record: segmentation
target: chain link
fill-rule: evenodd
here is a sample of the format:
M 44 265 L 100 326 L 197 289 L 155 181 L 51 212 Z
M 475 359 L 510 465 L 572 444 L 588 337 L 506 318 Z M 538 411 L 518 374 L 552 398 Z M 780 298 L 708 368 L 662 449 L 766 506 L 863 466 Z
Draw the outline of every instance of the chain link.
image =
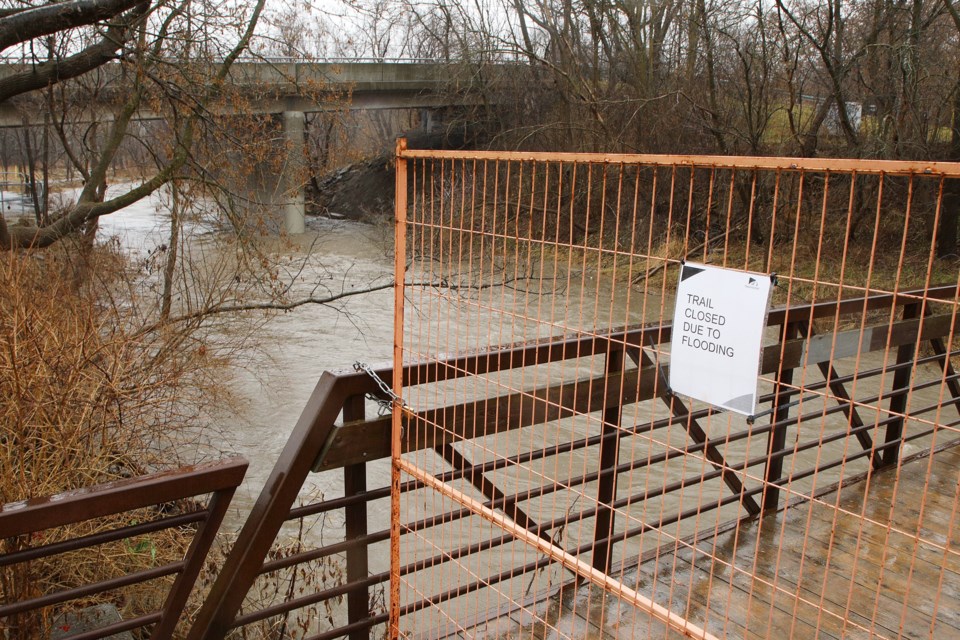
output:
M 413 415 L 413 409 L 400 396 L 396 394 L 376 372 L 367 364 L 360 361 L 356 361 L 353 366 L 355 371 L 365 373 L 375 382 L 381 393 L 390 400 L 368 394 L 368 398 L 377 402 L 380 407 L 381 415 L 384 415 L 390 412 L 394 406 L 399 407 L 405 416 L 409 417 Z

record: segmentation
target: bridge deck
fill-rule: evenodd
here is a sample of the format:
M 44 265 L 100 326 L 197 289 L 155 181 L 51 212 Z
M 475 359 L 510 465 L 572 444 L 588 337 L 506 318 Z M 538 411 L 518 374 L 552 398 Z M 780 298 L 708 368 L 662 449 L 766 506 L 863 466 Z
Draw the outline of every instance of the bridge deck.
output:
M 839 507 L 868 519 L 853 518 L 834 508 L 838 492 L 826 494 L 817 502 L 802 502 L 721 534 L 647 562 L 619 577 L 625 584 L 635 587 L 721 638 L 960 638 L 960 516 L 957 512 L 960 448 L 955 446 L 934 455 L 907 462 L 899 469 L 877 470 L 868 481 L 852 484 L 840 490 Z M 549 604 L 548 623 L 525 624 L 523 613 L 513 612 L 510 624 L 501 619 L 476 636 L 508 639 L 585 638 L 609 640 L 616 638 L 678 638 L 640 612 L 595 588 L 583 586 L 568 590 Z M 945 546 L 940 548 L 915 541 L 917 535 Z

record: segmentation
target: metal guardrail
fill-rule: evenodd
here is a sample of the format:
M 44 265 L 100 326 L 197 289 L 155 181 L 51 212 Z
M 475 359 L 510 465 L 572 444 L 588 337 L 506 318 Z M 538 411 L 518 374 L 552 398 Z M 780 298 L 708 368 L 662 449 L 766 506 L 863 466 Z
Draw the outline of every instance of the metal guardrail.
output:
M 167 576 L 175 576 L 161 609 L 71 637 L 75 640 L 89 640 L 136 629 L 151 628 L 151 638 L 166 639 L 172 636 L 236 488 L 242 480 L 248 464 L 243 458 L 229 458 L 221 461 L 197 465 L 75 490 L 42 498 L 7 504 L 0 507 L 0 538 L 4 552 L 0 557 L 0 570 L 10 572 L 11 580 L 15 580 L 17 567 L 39 560 L 174 528 L 195 528 L 191 545 L 182 560 L 95 582 L 40 595 L 21 601 L 9 601 L 11 594 L 5 594 L 0 607 L 0 630 L 16 620 L 17 616 Z M 68 538 L 40 546 L 32 546 L 31 542 L 39 532 L 202 496 L 211 494 L 206 505 L 174 515 L 163 515 L 160 509 L 156 510 L 157 518 L 99 531 L 85 536 Z

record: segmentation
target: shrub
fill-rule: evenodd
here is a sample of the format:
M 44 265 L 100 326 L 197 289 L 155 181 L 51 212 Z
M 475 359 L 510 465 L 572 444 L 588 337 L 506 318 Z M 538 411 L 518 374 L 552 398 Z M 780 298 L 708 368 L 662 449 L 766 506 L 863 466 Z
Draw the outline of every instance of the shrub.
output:
M 201 323 L 182 323 L 173 328 L 158 324 L 150 303 L 138 300 L 135 273 L 117 252 L 101 247 L 89 252 L 47 251 L 41 254 L 12 252 L 0 255 L 0 504 L 37 497 L 181 465 L 184 452 L 196 457 L 208 408 L 226 397 L 217 376 L 223 365 L 206 346 Z M 192 532 L 172 530 L 4 568 L 0 572 L 0 602 L 16 601 L 181 559 Z M 75 537 L 153 517 L 152 513 L 129 513 L 32 535 L 30 540 L 12 539 L 0 542 L 3 552 Z M 169 582 L 160 580 L 101 596 L 117 604 L 126 619 L 157 608 Z M 0 621 L 8 637 L 47 637 L 52 611 Z M 83 607 L 97 601 L 93 598 L 72 604 Z

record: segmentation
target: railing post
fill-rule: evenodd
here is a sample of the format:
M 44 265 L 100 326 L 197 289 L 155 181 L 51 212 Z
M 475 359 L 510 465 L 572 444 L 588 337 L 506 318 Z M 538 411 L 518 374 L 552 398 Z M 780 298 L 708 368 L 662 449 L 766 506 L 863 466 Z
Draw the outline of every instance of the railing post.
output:
M 903 414 L 906 408 L 910 390 L 907 388 L 910 383 L 914 366 L 905 366 L 915 358 L 916 342 L 900 345 L 897 350 L 896 365 L 899 365 L 894 374 L 889 407 L 891 414 Z M 904 417 L 895 417 L 887 426 L 880 459 L 883 467 L 896 464 L 899 458 L 900 447 L 899 443 L 903 435 Z M 919 317 L 920 305 L 915 302 L 904 306 L 902 316 L 903 321 Z
M 607 573 L 610 567 L 612 554 L 612 536 L 614 524 L 614 513 L 611 505 L 615 499 L 617 475 L 615 469 L 618 463 L 618 453 L 620 441 L 620 427 L 622 408 L 617 388 L 618 401 L 612 406 L 606 407 L 603 412 L 599 459 L 599 472 L 597 495 L 597 510 L 595 525 L 592 565 L 594 569 Z M 606 355 L 605 372 L 608 380 L 603 384 L 608 384 L 609 377 L 622 371 L 624 363 L 624 350 L 620 349 L 613 351 L 611 346 Z M 609 396 L 611 390 L 607 389 L 605 394 Z
M 208 515 L 200 525 L 184 558 L 185 564 L 184 569 L 176 578 L 163 606 L 161 620 L 153 629 L 150 638 L 155 639 L 167 639 L 173 636 L 191 591 L 203 566 L 210 548 L 216 537 L 223 519 L 234 495 L 235 487 L 214 492 L 210 498 L 207 507 Z
M 779 485 L 775 484 L 781 479 L 783 466 L 783 458 L 782 451 L 786 445 L 787 419 L 789 415 L 789 405 L 788 401 L 791 394 L 790 386 L 793 380 L 793 368 L 783 370 L 782 364 L 777 370 L 771 422 L 774 426 L 768 433 L 768 446 L 762 506 L 764 511 L 777 509 L 779 501 Z M 795 323 L 787 323 L 782 326 L 780 341 L 781 344 L 797 336 L 798 329 Z
M 407 147 L 406 138 L 398 138 L 396 146 L 395 190 L 394 309 L 394 327 L 392 388 L 395 395 L 402 397 L 404 384 L 403 373 L 403 339 L 407 245 L 407 160 L 403 154 Z M 401 463 L 403 420 L 401 407 L 395 403 L 391 414 L 391 476 L 390 563 L 389 622 L 386 636 L 392 640 L 399 638 L 401 610 L 400 603 L 400 568 Z
M 356 540 L 366 535 L 368 522 L 367 501 L 362 501 L 345 507 L 345 541 Z M 346 549 L 346 577 L 348 584 L 368 578 L 368 548 L 366 544 L 359 544 Z M 347 592 L 348 623 L 358 622 L 369 617 L 369 589 L 365 586 Z M 359 463 L 343 467 L 344 496 L 349 497 L 366 492 L 366 463 Z M 365 396 L 355 395 L 346 400 L 343 410 L 343 422 L 347 423 L 365 419 Z M 349 640 L 369 640 L 369 628 L 350 631 Z
M 342 395 L 337 389 L 337 377 L 325 372 L 315 388 L 249 515 L 233 547 L 228 555 L 187 636 L 188 640 L 217 640 L 223 638 L 231 627 L 245 597 L 258 576 L 263 563 L 301 488 L 316 459 L 327 443 L 342 407 Z

